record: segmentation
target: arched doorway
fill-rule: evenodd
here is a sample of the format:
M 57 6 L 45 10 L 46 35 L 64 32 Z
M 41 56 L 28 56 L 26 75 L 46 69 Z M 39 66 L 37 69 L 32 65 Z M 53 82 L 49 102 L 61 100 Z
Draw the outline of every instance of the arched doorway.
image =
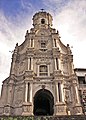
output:
M 43 89 L 42 89 L 38 91 L 37 92 L 34 97 L 34 115 L 40 116 L 41 115 L 53 115 L 54 111 L 53 106 L 54 108 L 54 98 L 51 92 L 47 90 Z

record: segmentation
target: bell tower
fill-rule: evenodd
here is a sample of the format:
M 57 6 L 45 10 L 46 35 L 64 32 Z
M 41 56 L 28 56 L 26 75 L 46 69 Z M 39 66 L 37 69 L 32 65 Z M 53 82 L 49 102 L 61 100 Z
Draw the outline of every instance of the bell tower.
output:
M 52 19 L 53 21 L 52 16 L 48 13 L 43 11 L 41 12 L 36 13 L 33 17 L 33 26 L 38 29 L 39 28 L 47 28 L 52 26 Z

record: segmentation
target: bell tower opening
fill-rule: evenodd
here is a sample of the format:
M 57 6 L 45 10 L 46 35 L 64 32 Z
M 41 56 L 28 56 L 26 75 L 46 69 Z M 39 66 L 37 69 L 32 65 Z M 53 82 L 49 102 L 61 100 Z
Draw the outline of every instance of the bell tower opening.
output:
M 54 109 L 54 98 L 51 92 L 47 90 L 43 89 L 42 89 L 38 91 L 37 92 L 34 97 L 34 115 L 39 116 L 44 115 L 48 116 L 49 115 L 53 115 L 54 111 L 53 107 Z
M 44 24 L 45 24 L 45 19 L 41 19 L 41 23 Z
M 44 29 L 51 27 L 52 27 L 52 19 L 53 21 L 51 14 L 50 14 L 46 12 L 43 11 L 41 12 L 36 13 L 33 17 L 33 25 L 36 29 L 43 28 L 43 29 L 46 28 Z

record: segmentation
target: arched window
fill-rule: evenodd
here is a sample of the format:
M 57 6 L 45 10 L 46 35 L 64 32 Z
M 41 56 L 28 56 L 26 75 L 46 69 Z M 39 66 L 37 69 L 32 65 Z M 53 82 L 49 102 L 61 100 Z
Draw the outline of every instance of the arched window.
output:
M 57 71 L 59 69 L 58 62 L 58 58 L 56 58 L 56 65 Z
M 41 19 L 41 24 L 45 24 L 45 19 Z
M 48 67 L 45 65 L 40 65 L 39 68 L 39 75 L 42 76 L 47 76 L 48 74 Z
M 31 47 L 33 47 L 33 39 L 31 39 Z
M 57 47 L 57 43 L 55 38 L 54 41 L 54 46 Z

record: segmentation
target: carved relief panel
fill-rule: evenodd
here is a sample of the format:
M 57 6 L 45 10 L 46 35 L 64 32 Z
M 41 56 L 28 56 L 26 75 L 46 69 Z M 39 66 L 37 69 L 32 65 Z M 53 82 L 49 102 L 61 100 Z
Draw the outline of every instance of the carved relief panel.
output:
M 24 70 L 25 72 L 26 66 L 26 61 L 24 60 L 20 62 L 18 66 L 18 75 L 23 74 Z
M 14 105 L 17 106 L 21 105 L 23 101 L 24 90 L 24 86 L 22 85 L 23 86 L 18 85 L 20 86 L 16 86 L 15 88 L 14 101 Z

